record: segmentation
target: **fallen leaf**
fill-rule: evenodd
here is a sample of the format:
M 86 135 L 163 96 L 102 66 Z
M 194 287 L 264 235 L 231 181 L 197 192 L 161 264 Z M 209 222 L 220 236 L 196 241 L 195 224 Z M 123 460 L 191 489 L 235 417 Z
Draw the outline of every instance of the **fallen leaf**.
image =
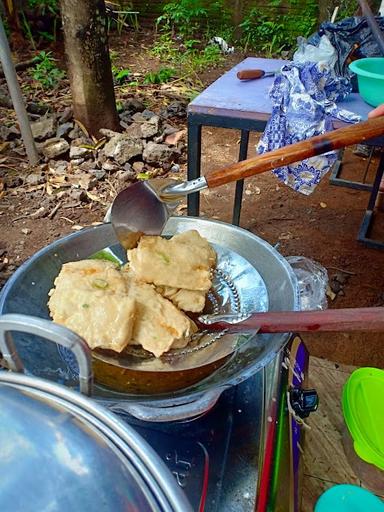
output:
M 86 193 L 89 199 L 91 199 L 93 201 L 98 202 L 102 202 L 102 199 L 94 194 L 90 193 L 91 192 L 86 191 Z
M 84 226 L 78 225 L 74 225 L 70 227 L 72 228 L 70 229 L 78 231 L 84 228 Z
M 150 174 L 147 172 L 143 172 L 145 173 L 139 173 L 137 174 L 137 178 L 143 180 L 148 180 L 150 178 Z

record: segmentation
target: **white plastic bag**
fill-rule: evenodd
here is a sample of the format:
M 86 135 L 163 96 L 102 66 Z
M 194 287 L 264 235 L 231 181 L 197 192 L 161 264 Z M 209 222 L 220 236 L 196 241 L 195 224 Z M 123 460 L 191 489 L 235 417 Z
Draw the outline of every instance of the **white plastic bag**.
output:
M 337 54 L 335 49 L 326 35 L 323 35 L 320 39 L 318 47 L 307 43 L 306 39 L 301 37 L 298 38 L 298 48 L 293 57 L 293 62 L 301 64 L 307 62 L 320 62 L 328 66 L 333 70 L 337 59 Z
M 301 309 L 302 311 L 309 310 L 320 310 L 327 309 L 328 304 L 326 295 L 328 283 L 328 275 L 327 270 L 318 263 L 304 257 L 298 256 L 292 256 L 286 258 L 293 270 L 297 278 L 298 283 Z

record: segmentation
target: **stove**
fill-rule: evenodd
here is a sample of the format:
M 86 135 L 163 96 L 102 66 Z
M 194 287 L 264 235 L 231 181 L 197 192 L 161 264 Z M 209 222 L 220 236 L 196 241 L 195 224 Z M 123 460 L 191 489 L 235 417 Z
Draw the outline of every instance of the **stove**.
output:
M 305 382 L 308 366 L 308 353 L 302 341 L 297 336 L 268 366 L 239 385 L 224 392 L 215 406 L 202 417 L 188 421 L 168 423 L 145 423 L 124 414 L 120 416 L 143 436 L 167 464 L 179 485 L 185 492 L 194 509 L 198 512 L 261 512 L 265 510 L 299 511 L 299 496 L 300 450 L 303 444 L 303 431 L 300 418 L 289 413 L 287 406 L 287 395 L 294 396 L 293 406 L 303 417 L 316 408 L 317 398 L 313 391 L 300 389 Z

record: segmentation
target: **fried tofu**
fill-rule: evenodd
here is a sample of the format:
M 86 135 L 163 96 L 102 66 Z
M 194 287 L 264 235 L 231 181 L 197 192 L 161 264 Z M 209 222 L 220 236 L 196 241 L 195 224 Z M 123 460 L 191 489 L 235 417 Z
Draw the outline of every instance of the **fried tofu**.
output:
M 129 272 L 122 272 L 126 277 L 128 288 L 128 294 L 135 300 L 136 306 L 136 318 L 134 324 L 132 336 L 130 343 L 140 345 L 145 349 L 151 352 L 158 358 L 173 347 L 185 347 L 193 333 L 197 332 L 197 328 L 194 322 L 170 302 L 159 294 L 152 285 L 138 281 L 130 270 Z
M 214 265 L 216 260 L 216 254 L 208 242 L 196 231 L 192 230 L 175 236 L 170 240 L 155 236 L 143 236 L 140 240 L 137 248 L 128 251 L 130 266 L 137 278 L 147 283 L 152 283 L 158 286 L 167 286 L 172 288 L 208 292 L 211 286 L 211 269 Z
M 121 352 L 129 342 L 132 336 L 136 310 L 135 300 L 127 294 L 127 282 L 112 263 L 99 260 L 83 260 L 85 261 L 71 262 L 63 265 L 62 269 L 55 281 L 55 288 L 51 290 L 48 305 L 52 319 L 57 323 L 67 327 L 83 337 L 91 349 L 102 348 Z
M 160 286 L 156 287 L 156 291 L 166 298 L 172 301 L 175 306 L 184 311 L 192 312 L 197 313 L 203 311 L 205 304 L 206 297 L 206 293 L 202 291 L 179 289 L 166 286 Z

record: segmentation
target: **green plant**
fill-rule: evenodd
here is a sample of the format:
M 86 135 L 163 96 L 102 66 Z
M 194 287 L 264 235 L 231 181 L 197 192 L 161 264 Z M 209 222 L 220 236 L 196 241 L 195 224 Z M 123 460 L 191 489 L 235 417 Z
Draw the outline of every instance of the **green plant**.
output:
M 298 36 L 308 37 L 315 27 L 317 22 L 317 3 L 312 0 L 308 0 L 304 3 L 297 0 L 290 0 L 289 5 L 289 10 L 283 14 L 276 14 L 276 7 L 280 6 L 280 0 L 270 0 L 267 8 L 263 8 L 253 7 L 245 17 L 240 25 L 243 33 L 242 42 L 246 49 L 250 46 L 256 50 L 261 51 L 269 57 L 278 54 L 283 50 L 289 50 L 294 47 Z
M 144 84 L 158 84 L 165 83 L 171 80 L 171 79 L 175 77 L 176 73 L 174 69 L 168 68 L 161 68 L 159 71 L 155 72 L 150 72 L 145 75 L 144 80 Z
M 38 82 L 43 89 L 51 89 L 57 86 L 60 80 L 65 76 L 65 72 L 57 67 L 55 63 L 56 61 L 52 56 L 52 52 L 41 51 L 34 59 L 36 63 L 32 69 L 31 67 L 31 73 L 34 80 Z
M 39 36 L 48 41 L 56 41 L 57 37 L 57 25 L 60 18 L 59 0 L 28 0 L 26 4 L 29 11 L 37 12 L 39 16 L 43 17 L 49 17 L 51 20 L 51 30 L 38 30 L 37 33 Z M 26 26 L 28 23 L 27 18 L 24 14 L 24 29 L 31 40 L 32 36 L 32 31 L 30 27 L 29 30 Z
M 213 1 L 203 0 L 174 0 L 163 6 L 163 14 L 157 20 L 157 25 L 163 30 L 167 32 L 171 31 L 179 33 L 184 38 L 191 38 L 192 36 L 205 33 L 206 38 L 212 35 L 222 35 L 222 31 L 229 26 L 231 16 L 230 11 L 226 6 L 224 0 L 217 0 Z

